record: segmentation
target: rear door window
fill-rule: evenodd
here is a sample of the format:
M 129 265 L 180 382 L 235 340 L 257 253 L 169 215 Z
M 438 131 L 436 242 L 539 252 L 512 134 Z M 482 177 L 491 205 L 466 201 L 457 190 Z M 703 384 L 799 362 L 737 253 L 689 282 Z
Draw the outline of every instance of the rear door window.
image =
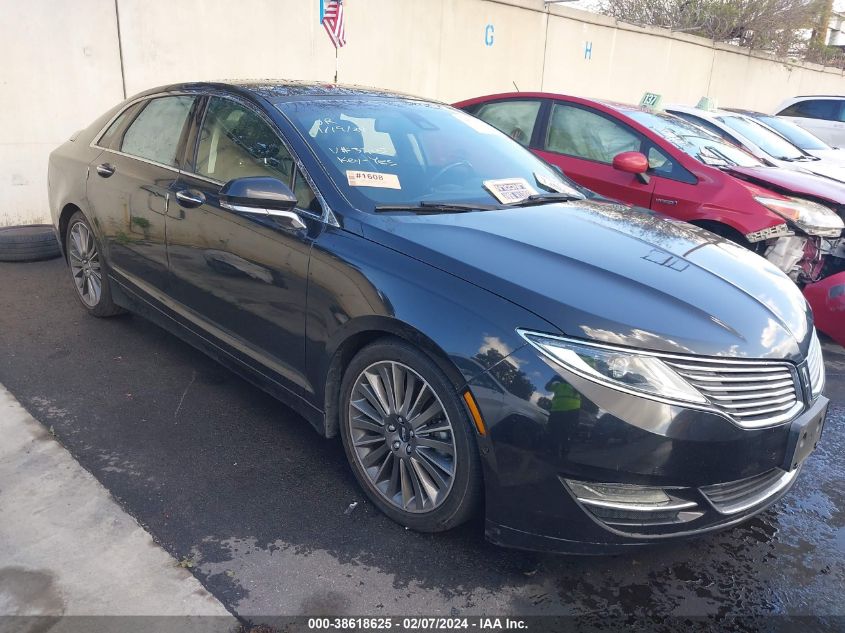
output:
M 795 103 L 780 112 L 779 115 L 805 118 L 828 120 L 842 120 L 841 113 L 841 109 L 842 101 L 830 99 L 810 99 Z
M 186 121 L 195 99 L 191 96 L 171 96 L 151 99 L 124 133 L 120 149 L 124 153 L 168 166 L 177 166 L 177 152 Z
M 533 134 L 541 104 L 540 100 L 521 100 L 498 101 L 481 105 L 474 113 L 477 117 L 503 132 L 524 146 L 529 146 Z
M 545 150 L 608 164 L 612 163 L 614 157 L 620 153 L 631 151 L 641 151 L 642 139 L 634 130 L 623 124 L 588 109 L 561 103 L 554 103 L 545 142 Z

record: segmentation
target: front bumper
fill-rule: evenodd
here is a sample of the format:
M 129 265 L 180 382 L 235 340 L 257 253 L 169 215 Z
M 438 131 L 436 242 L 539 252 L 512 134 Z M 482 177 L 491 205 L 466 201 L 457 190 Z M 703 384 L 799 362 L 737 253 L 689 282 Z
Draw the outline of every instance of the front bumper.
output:
M 494 543 L 517 548 L 572 553 L 603 553 L 701 534 L 735 525 L 772 505 L 792 487 L 800 470 L 792 464 L 795 429 L 822 420 L 829 401 L 820 395 L 789 423 L 761 429 L 744 429 L 720 414 L 665 404 L 625 394 L 591 383 L 587 386 L 539 358 L 531 348 L 523 348 L 501 363 L 509 364 L 476 378 L 470 386 L 480 405 L 489 432 L 481 442 L 485 468 L 487 538 Z M 582 499 L 569 482 L 634 485 L 662 490 L 669 498 L 658 508 L 632 508 L 623 504 L 601 504 Z M 565 379 L 580 393 L 580 408 L 549 413 L 550 384 Z

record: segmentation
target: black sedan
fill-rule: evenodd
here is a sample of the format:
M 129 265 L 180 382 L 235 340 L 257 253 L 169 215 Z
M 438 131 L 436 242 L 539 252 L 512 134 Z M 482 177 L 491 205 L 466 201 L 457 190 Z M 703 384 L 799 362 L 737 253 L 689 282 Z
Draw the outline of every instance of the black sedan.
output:
M 819 438 L 828 404 L 820 349 L 806 302 L 790 280 L 760 257 L 694 227 L 598 198 L 587 198 L 555 169 L 488 125 L 448 106 L 402 95 L 331 85 L 271 82 L 234 84 L 192 83 L 149 90 L 118 105 L 50 154 L 48 200 L 80 305 L 95 317 L 108 317 L 128 310 L 145 315 L 290 405 L 326 438 L 340 435 L 352 470 L 371 501 L 397 522 L 422 532 L 450 529 L 484 508 L 487 537 L 499 544 L 560 551 L 605 551 L 729 526 L 769 506 L 788 490 Z

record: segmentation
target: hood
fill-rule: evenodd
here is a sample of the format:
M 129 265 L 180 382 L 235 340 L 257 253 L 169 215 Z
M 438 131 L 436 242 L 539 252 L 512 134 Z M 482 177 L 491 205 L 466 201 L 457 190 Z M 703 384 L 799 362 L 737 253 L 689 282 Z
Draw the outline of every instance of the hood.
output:
M 795 170 L 763 166 L 759 167 L 730 167 L 723 170 L 740 179 L 750 181 L 761 186 L 766 187 L 787 195 L 808 197 L 825 200 L 837 205 L 845 204 L 845 184 L 831 178 Z M 801 165 L 809 169 L 808 165 Z
M 828 163 L 834 163 L 839 166 L 845 166 L 845 151 L 838 149 L 825 149 L 821 150 L 805 150 L 806 152 L 823 160 Z
M 365 237 L 459 277 L 515 303 L 549 322 L 551 332 L 570 336 L 661 351 L 747 358 L 803 358 L 807 350 L 811 320 L 808 305 L 792 281 L 768 262 L 747 250 L 690 225 L 615 203 L 582 201 L 578 202 L 456 214 L 420 215 L 371 215 L 363 228 Z M 506 323 L 501 326 L 519 328 L 521 323 Z
M 819 176 L 831 179 L 841 183 L 845 182 L 845 166 L 826 160 L 819 160 L 817 161 L 809 161 L 802 164 L 803 168 L 808 171 Z

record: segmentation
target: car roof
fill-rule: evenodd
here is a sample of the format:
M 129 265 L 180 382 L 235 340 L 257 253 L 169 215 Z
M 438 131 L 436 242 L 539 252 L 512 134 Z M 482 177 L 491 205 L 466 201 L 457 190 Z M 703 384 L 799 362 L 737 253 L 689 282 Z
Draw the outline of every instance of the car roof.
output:
M 262 97 L 275 103 L 331 97 L 357 97 L 390 98 L 423 101 L 435 103 L 439 102 L 414 95 L 364 86 L 315 81 L 275 79 L 238 79 L 228 80 L 178 83 L 147 90 L 141 95 L 183 90 L 187 91 L 220 90 Z
M 719 123 L 718 118 L 720 116 L 727 116 L 746 115 L 744 113 L 722 109 L 707 110 L 693 106 L 687 106 L 675 104 L 671 104 L 664 107 L 664 109 L 670 112 L 673 111 L 684 112 L 696 115 L 707 120 L 715 123 Z
M 764 117 L 773 118 L 773 115 L 758 111 L 739 108 L 721 108 L 724 110 L 736 114 L 740 114 L 751 117 Z

